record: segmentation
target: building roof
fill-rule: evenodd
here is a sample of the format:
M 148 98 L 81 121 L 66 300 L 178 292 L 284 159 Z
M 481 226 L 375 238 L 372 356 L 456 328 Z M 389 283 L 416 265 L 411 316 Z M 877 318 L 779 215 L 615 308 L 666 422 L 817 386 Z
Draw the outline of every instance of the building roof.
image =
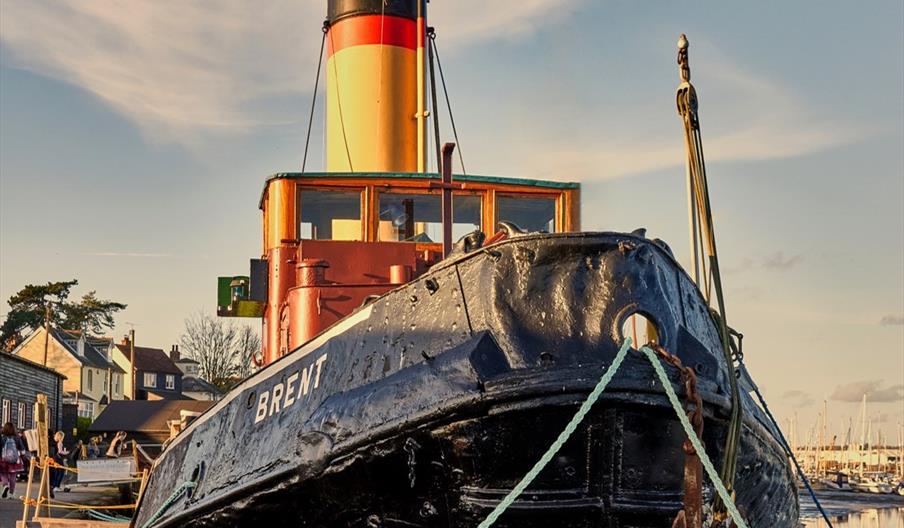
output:
M 80 362 L 84 365 L 105 370 L 110 369 L 116 372 L 123 373 L 125 372 L 111 360 L 107 359 L 106 355 L 98 350 L 98 347 L 107 347 L 111 341 L 111 339 L 87 336 L 85 340 L 84 355 L 78 354 L 78 342 L 81 336 L 81 332 L 51 328 L 50 331 L 51 335 L 58 342 Z
M 162 349 L 135 346 L 135 368 L 141 371 L 154 372 L 178 375 L 182 375 L 183 373 Z M 123 353 L 127 361 L 130 356 L 130 346 L 122 344 L 115 344 L 116 348 Z
M 113 432 L 117 431 L 136 432 L 168 432 L 167 420 L 180 420 L 180 411 L 203 412 L 210 408 L 215 402 L 209 401 L 187 400 L 113 400 L 90 426 L 88 431 L 95 432 Z
M 4 352 L 0 352 L 0 358 L 8 359 L 16 361 L 29 367 L 39 369 L 55 375 L 63 379 L 67 379 L 67 377 L 59 372 L 53 369 L 11 353 Z
M 200 364 L 199 362 L 191 358 L 185 357 L 184 357 L 174 362 L 177 364 L 182 364 L 180 363 L 189 364 Z
M 223 394 L 217 387 L 203 379 L 192 376 L 183 378 L 182 387 L 182 393 L 191 392 L 204 392 L 218 395 Z
M 91 397 L 80 391 L 64 391 L 64 398 L 77 401 L 82 401 L 82 400 L 94 403 L 99 403 L 96 399 Z
M 149 394 L 147 400 L 180 400 L 186 398 L 181 393 L 174 390 L 162 389 L 158 388 L 154 389 L 150 388 L 139 389 Z M 153 394 L 154 398 L 149 397 Z

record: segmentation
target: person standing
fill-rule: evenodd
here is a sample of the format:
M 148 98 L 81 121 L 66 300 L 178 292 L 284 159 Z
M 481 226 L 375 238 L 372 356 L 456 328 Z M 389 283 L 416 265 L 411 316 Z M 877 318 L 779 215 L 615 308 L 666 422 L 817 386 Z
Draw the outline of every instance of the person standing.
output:
M 89 439 L 89 442 L 87 448 L 87 459 L 97 459 L 100 454 L 100 448 L 98 438 L 97 436 L 94 436 Z
M 66 447 L 64 443 L 65 435 L 64 431 L 57 431 L 53 437 L 54 441 L 50 448 L 50 453 L 53 460 L 60 466 L 65 466 L 70 452 Z M 51 490 L 51 497 L 53 497 L 54 490 L 60 487 L 65 476 L 65 469 L 56 467 L 52 467 L 51 472 L 50 484 Z
M 0 494 L 3 499 L 14 496 L 17 474 L 25 469 L 22 459 L 22 454 L 25 450 L 15 428 L 10 421 L 4 424 L 0 433 L 0 487 L 2 487 Z

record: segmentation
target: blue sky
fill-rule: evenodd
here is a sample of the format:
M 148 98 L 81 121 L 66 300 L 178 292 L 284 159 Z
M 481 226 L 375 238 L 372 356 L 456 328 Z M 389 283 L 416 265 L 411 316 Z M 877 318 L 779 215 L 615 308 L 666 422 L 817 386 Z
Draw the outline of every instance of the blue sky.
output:
M 669 242 L 681 259 L 687 254 L 682 138 L 674 106 L 676 39 L 684 31 L 691 41 L 691 70 L 701 101 L 701 118 L 731 323 L 744 332 L 749 365 L 783 420 L 797 412 L 803 437 L 823 399 L 829 400 L 831 426 L 840 431 L 865 390 L 880 400 L 869 411 L 893 441 L 904 414 L 904 34 L 900 1 L 851 2 L 659 3 L 547 0 L 433 1 L 431 10 L 466 162 L 470 172 L 581 181 L 584 229 L 629 230 L 642 226 Z M 266 174 L 299 169 L 325 2 L 220 2 L 216 4 L 172 2 L 9 2 L 0 3 L 0 295 L 4 300 L 26 283 L 78 278 L 83 287 L 130 305 L 117 320 L 116 336 L 133 324 L 141 342 L 165 348 L 179 339 L 185 317 L 199 309 L 214 309 L 215 276 L 243 272 L 260 247 L 257 199 Z M 322 167 L 322 119 L 318 107 L 308 167 Z

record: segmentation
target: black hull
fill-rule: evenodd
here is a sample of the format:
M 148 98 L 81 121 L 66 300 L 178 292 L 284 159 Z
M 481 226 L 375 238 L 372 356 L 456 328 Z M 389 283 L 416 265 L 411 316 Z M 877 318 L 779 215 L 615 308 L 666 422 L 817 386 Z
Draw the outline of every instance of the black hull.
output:
M 646 239 L 616 234 L 527 235 L 443 262 L 425 276 L 356 312 L 310 343 L 249 378 L 175 440 L 158 461 L 138 513 L 138 527 L 162 509 L 155 526 L 243 526 L 266 522 L 267 526 L 356 527 L 475 527 L 519 480 L 550 445 L 616 355 L 622 321 L 633 312 L 643 312 L 658 324 L 663 345 L 697 370 L 705 415 L 704 443 L 711 458 L 719 464 L 729 409 L 727 374 L 715 327 L 696 288 L 665 250 Z M 683 432 L 647 361 L 633 351 L 592 412 L 550 465 L 496 525 L 515 527 L 668 527 L 682 502 Z M 788 463 L 764 417 L 745 393 L 743 433 L 736 485 L 738 506 L 753 527 L 797 527 L 797 492 Z M 180 483 L 195 479 L 198 487 L 164 510 L 163 505 Z

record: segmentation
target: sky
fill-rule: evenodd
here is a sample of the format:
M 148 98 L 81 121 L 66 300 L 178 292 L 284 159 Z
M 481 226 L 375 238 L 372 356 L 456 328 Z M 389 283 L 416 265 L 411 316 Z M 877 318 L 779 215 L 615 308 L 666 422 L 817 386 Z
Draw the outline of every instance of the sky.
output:
M 629 230 L 646 226 L 649 236 L 665 239 L 686 264 L 688 251 L 682 129 L 674 107 L 676 38 L 688 34 L 692 77 L 700 98 L 702 129 L 730 324 L 745 334 L 746 363 L 784 426 L 796 415 L 797 438 L 804 442 L 826 400 L 830 433 L 844 435 L 864 393 L 870 394 L 869 417 L 893 444 L 904 419 L 904 8 L 899 0 L 728 3 L 561 0 L 432 1 L 429 8 L 468 172 L 581 182 L 583 230 Z M 300 168 L 325 8 L 325 1 L 220 2 L 136 1 L 55 2 L 3 0 L 0 4 L 0 296 L 4 301 L 25 284 L 79 278 L 78 295 L 87 291 L 128 304 L 110 335 L 120 336 L 133 327 L 140 342 L 166 349 L 178 340 L 189 314 L 215 310 L 215 276 L 241 274 L 260 250 L 258 198 L 266 175 Z M 323 168 L 322 104 L 317 103 L 308 170 Z M 446 118 L 442 137 L 452 139 Z

